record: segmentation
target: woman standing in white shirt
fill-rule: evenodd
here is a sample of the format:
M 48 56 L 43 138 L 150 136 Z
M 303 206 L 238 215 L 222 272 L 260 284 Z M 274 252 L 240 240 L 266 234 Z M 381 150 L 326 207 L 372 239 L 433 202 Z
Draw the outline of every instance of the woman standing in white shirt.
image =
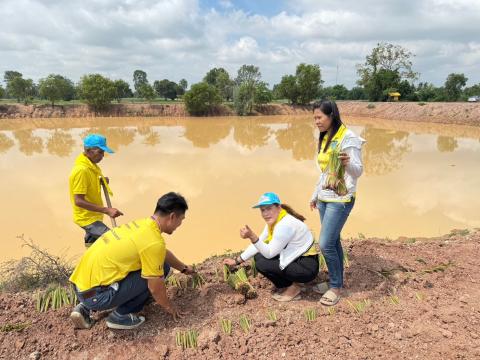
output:
M 332 101 L 322 101 L 313 105 L 314 122 L 320 131 L 318 146 L 317 165 L 321 172 L 313 193 L 310 203 L 310 209 L 319 209 L 321 225 L 319 244 L 328 268 L 329 278 L 329 283 L 322 283 L 314 287 L 315 291 L 323 295 L 320 302 L 326 306 L 334 305 L 339 301 L 343 285 L 344 259 L 340 236 L 341 231 L 354 205 L 356 196 L 356 183 L 363 170 L 361 155 L 361 150 L 364 140 L 345 127 L 341 120 L 336 103 Z M 332 154 L 335 149 L 341 150 L 339 158 L 345 168 L 344 178 L 346 191 L 333 190 L 327 184 L 329 173 L 328 164 Z
M 224 264 L 232 266 L 238 265 L 252 257 L 254 257 L 257 270 L 271 281 L 281 293 L 274 294 L 273 298 L 278 301 L 289 301 L 299 299 L 301 289 L 298 283 L 305 283 L 314 280 L 318 274 L 319 266 L 318 253 L 315 249 L 313 236 L 304 222 L 305 218 L 297 213 L 287 205 L 281 203 L 279 197 L 274 193 L 264 193 L 254 208 L 259 208 L 266 225 L 259 237 L 246 224 L 240 231 L 240 237 L 251 240 L 251 245 L 239 256 L 235 259 L 225 259 Z

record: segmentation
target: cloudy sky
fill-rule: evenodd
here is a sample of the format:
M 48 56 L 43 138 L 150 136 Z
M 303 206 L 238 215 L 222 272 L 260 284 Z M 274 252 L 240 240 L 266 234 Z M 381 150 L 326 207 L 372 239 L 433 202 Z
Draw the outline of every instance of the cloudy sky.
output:
M 325 85 L 333 85 L 337 81 L 351 87 L 357 79 L 355 65 L 364 61 L 365 57 L 378 42 L 385 41 L 404 46 L 414 53 L 414 70 L 420 72 L 420 80 L 440 85 L 449 73 L 456 72 L 464 73 L 469 79 L 469 85 L 480 82 L 480 0 L 264 0 L 0 0 L 0 72 L 16 70 L 35 80 L 52 73 L 58 73 L 77 81 L 85 73 L 101 73 L 112 78 L 122 78 L 131 82 L 134 69 L 145 69 L 150 81 L 166 78 L 176 81 L 184 77 L 191 83 L 199 81 L 211 67 L 225 67 L 233 76 L 241 64 L 254 64 L 260 67 L 264 80 L 272 85 L 279 82 L 282 75 L 294 73 L 296 65 L 302 62 L 320 64 Z

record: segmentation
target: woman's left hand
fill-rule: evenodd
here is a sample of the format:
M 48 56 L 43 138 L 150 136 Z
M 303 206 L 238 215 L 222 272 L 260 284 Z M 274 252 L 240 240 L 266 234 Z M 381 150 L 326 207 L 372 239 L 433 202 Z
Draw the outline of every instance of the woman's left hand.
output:
M 188 265 L 185 270 L 184 273 L 188 275 L 192 275 L 196 273 L 196 271 L 193 266 L 189 265 Z
M 347 166 L 349 164 L 350 160 L 350 156 L 344 152 L 342 152 L 339 154 L 339 158 L 344 166 Z
M 250 239 L 252 243 L 257 241 L 258 239 L 257 235 L 250 229 L 248 225 L 245 225 L 244 227 L 240 229 L 240 236 L 244 239 Z

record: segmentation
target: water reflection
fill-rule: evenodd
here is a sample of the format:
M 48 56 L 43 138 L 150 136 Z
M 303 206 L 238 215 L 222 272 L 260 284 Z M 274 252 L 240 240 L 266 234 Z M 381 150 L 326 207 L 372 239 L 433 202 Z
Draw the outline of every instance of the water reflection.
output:
M 316 146 L 315 138 L 313 136 L 314 129 L 311 123 L 296 123 L 289 124 L 287 128 L 278 130 L 276 132 L 276 139 L 280 148 L 284 150 L 291 150 L 293 158 L 296 160 L 309 160 L 314 158 Z
M 133 142 L 135 138 L 136 130 L 131 128 L 126 128 L 114 127 L 104 128 L 96 127 L 85 130 L 81 135 L 82 139 L 89 134 L 94 133 L 101 134 L 106 137 L 108 146 L 116 151 L 122 146 L 128 146 Z
M 14 146 L 14 141 L 5 134 L 4 133 L 0 133 L 0 154 L 3 153 L 7 152 L 8 150 Z
M 409 134 L 408 132 L 379 129 L 370 126 L 366 126 L 360 135 L 367 141 L 362 151 L 365 175 L 384 175 L 400 168 L 404 156 L 411 151 L 411 146 L 408 142 Z
M 154 146 L 159 144 L 160 142 L 160 134 L 148 126 L 140 126 L 136 128 L 139 135 L 143 136 L 143 143 L 149 146 Z
M 271 132 L 268 126 L 262 125 L 258 123 L 258 120 L 246 119 L 239 119 L 234 124 L 233 137 L 236 142 L 240 145 L 250 149 L 257 147 L 261 147 L 266 145 L 268 141 Z
M 28 156 L 32 155 L 36 153 L 43 153 L 43 141 L 41 137 L 33 135 L 33 130 L 18 130 L 13 132 L 14 137 L 18 140 L 19 146 L 19 150 L 23 153 Z
M 216 121 L 213 119 L 196 118 L 194 119 L 187 119 L 184 124 L 185 130 L 183 136 L 189 140 L 196 147 L 203 148 L 207 148 L 212 145 L 216 144 L 226 137 L 227 137 L 230 132 L 231 126 L 230 120 L 220 120 Z
M 71 134 L 65 131 L 61 130 L 55 130 L 47 141 L 46 147 L 49 153 L 61 157 L 66 157 L 70 155 L 74 146 L 75 146 L 75 142 Z
M 446 136 L 438 136 L 437 139 L 437 148 L 439 152 L 453 152 L 458 146 L 458 144 L 455 138 Z

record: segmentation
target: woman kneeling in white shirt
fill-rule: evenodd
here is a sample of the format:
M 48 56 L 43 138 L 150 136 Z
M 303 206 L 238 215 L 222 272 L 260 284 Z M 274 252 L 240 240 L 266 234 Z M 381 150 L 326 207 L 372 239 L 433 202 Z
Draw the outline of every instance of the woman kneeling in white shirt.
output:
M 235 259 L 228 258 L 224 260 L 224 264 L 232 266 L 237 265 L 253 257 L 258 271 L 272 282 L 279 291 L 272 297 L 278 301 L 289 301 L 299 299 L 301 289 L 298 283 L 306 283 L 315 279 L 319 270 L 318 253 L 315 248 L 312 234 L 304 222 L 305 218 L 297 213 L 287 205 L 281 203 L 279 197 L 273 193 L 266 193 L 261 196 L 259 201 L 253 208 L 259 208 L 266 225 L 259 238 L 246 224 L 240 231 L 240 236 L 245 239 L 249 238 L 252 244 L 239 256 Z

